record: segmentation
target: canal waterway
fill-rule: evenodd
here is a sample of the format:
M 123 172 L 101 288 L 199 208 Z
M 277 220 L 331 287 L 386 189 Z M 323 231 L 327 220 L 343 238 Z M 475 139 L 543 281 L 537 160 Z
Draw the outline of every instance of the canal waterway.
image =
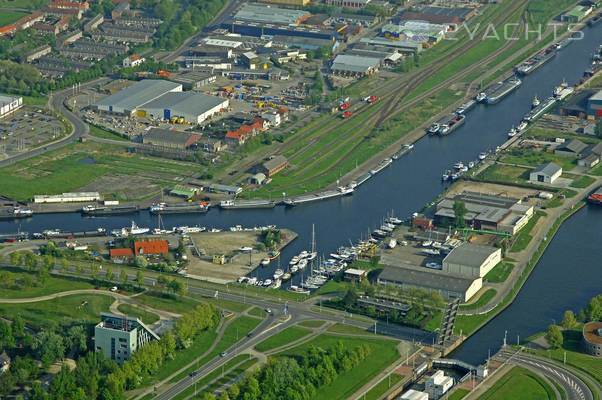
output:
M 215 208 L 205 215 L 166 215 L 162 219 L 165 226 L 196 225 L 226 229 L 235 225 L 249 227 L 273 224 L 291 229 L 299 234 L 299 238 L 282 251 L 282 265 L 286 266 L 290 257 L 310 247 L 312 224 L 315 224 L 317 251 L 325 255 L 360 238 L 381 225 L 382 219 L 393 212 L 395 216 L 407 217 L 437 196 L 444 189 L 440 180 L 442 172 L 456 162 L 475 160 L 479 152 L 494 148 L 506 141 L 508 130 L 519 123 L 523 115 L 529 111 L 532 100 L 536 93 L 541 99 L 551 95 L 553 88 L 566 79 L 570 85 L 577 83 L 590 64 L 590 57 L 602 37 L 602 25 L 584 28 L 584 37 L 561 50 L 555 58 L 524 79 L 521 87 L 498 104 L 491 106 L 479 105 L 467 114 L 466 123 L 447 137 L 426 136 L 417 142 L 413 150 L 358 188 L 352 196 L 288 208 L 279 206 L 269 210 L 222 210 Z M 562 309 L 572 306 L 579 309 L 600 287 L 600 276 L 594 272 L 599 250 L 584 248 L 579 255 L 581 275 L 570 271 L 577 262 L 566 249 L 577 249 L 576 244 L 583 242 L 597 243 L 580 228 L 581 223 L 598 227 L 602 220 L 602 213 L 587 209 L 580 212 L 563 226 L 561 233 L 569 230 L 574 233 L 555 239 L 520 296 L 537 297 L 540 301 L 530 305 L 527 298 L 505 311 L 484 329 L 468 340 L 456 356 L 475 363 L 484 357 L 503 334 L 503 329 L 513 329 L 520 333 L 543 329 L 551 322 L 540 320 L 538 316 L 549 315 L 548 310 L 554 310 L 553 303 Z M 137 215 L 87 218 L 75 213 L 37 215 L 27 221 L 0 221 L 0 232 L 40 232 L 46 229 L 81 230 L 103 227 L 108 230 L 129 226 L 132 219 L 140 226 L 157 227 L 157 219 L 144 210 Z M 558 258 L 548 256 L 556 251 L 563 254 L 567 263 L 563 268 L 575 285 L 584 284 L 578 291 L 571 285 L 561 286 L 550 292 L 550 278 L 556 270 Z M 272 275 L 277 265 L 258 269 L 253 273 L 262 279 Z M 504 326 L 497 320 L 512 321 L 512 327 Z M 297 276 L 292 283 L 297 284 L 301 276 Z M 589 287 L 597 281 L 597 288 Z M 566 279 L 558 278 L 563 283 L 567 283 Z

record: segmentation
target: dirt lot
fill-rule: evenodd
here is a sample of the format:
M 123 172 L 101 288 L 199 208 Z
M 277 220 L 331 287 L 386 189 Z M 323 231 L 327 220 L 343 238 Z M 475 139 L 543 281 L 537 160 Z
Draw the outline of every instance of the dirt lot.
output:
M 190 235 L 201 255 L 201 258 L 191 254 L 187 272 L 191 277 L 223 283 L 234 281 L 241 276 L 246 275 L 257 267 L 260 261 L 269 254 L 265 251 L 259 251 L 260 231 L 245 231 L 241 232 L 227 232 L 211 233 L 207 232 Z M 280 248 L 284 247 L 297 237 L 296 233 L 287 229 L 281 229 L 281 233 L 285 235 L 280 244 Z M 226 264 L 220 265 L 212 263 L 213 255 L 226 255 Z M 237 250 L 242 247 L 250 247 L 254 249 L 250 252 L 241 252 Z

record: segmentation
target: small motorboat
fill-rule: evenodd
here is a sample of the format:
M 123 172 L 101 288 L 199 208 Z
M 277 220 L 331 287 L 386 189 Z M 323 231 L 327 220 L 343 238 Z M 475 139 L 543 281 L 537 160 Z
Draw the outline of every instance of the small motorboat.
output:
M 300 259 L 299 258 L 298 256 L 295 256 L 290 260 L 289 265 L 294 265 L 298 263 Z
M 281 269 L 276 269 L 273 275 L 274 279 L 279 279 L 284 275 L 284 271 Z
M 540 101 L 537 96 L 536 94 L 532 102 L 532 108 L 536 108 L 535 107 L 539 106 L 540 102 Z
M 479 160 L 481 160 L 481 161 L 485 159 L 486 157 L 487 159 L 487 153 L 483 152 L 480 152 L 478 156 Z
M 261 263 L 262 266 L 266 266 L 270 264 L 270 259 L 268 258 L 263 258 L 260 263 Z
M 468 164 L 468 168 L 470 169 L 474 168 L 475 164 L 474 161 L 470 161 Z
M 484 92 L 482 92 L 478 94 L 477 95 L 475 98 L 476 101 L 479 102 L 484 102 L 487 97 L 487 94 Z
M 508 133 L 508 137 L 513 137 L 517 135 L 518 134 L 518 130 L 513 126 L 512 127 Z

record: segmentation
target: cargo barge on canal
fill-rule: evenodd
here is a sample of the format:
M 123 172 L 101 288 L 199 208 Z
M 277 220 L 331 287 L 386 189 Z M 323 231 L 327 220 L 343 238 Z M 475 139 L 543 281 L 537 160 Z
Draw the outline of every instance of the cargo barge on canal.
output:
M 225 209 L 245 209 L 268 208 L 274 208 L 277 203 L 273 200 L 224 200 L 219 203 L 220 208 Z
M 33 211 L 29 208 L 23 207 L 10 207 L 6 208 L 0 209 L 0 220 L 15 219 L 19 219 L 31 217 L 33 215 Z
M 336 189 L 307 195 L 299 196 L 294 198 L 290 198 L 284 201 L 284 205 L 288 207 L 296 206 L 296 205 L 322 200 L 350 195 L 355 191 L 352 187 L 339 187 Z
M 176 214 L 199 213 L 207 213 L 209 209 L 210 205 L 204 202 L 199 203 L 193 203 L 173 204 L 161 203 L 155 204 L 149 208 L 150 213 L 155 215 L 162 214 Z
M 594 192 L 588 196 L 587 201 L 591 204 L 602 206 L 602 186 L 601 186 Z
M 547 48 L 516 67 L 516 73 L 520 75 L 527 75 L 531 73 L 552 59 L 556 55 L 556 51 L 551 48 Z
M 503 81 L 501 81 L 490 87 L 485 90 L 477 95 L 476 100 L 488 104 L 495 104 L 520 86 L 522 82 L 517 76 L 513 76 Z
M 523 120 L 529 123 L 536 119 L 540 116 L 556 103 L 557 99 L 553 97 L 549 97 L 541 102 L 538 106 L 534 108 L 527 114 L 524 116 Z
M 87 205 L 82 207 L 81 212 L 84 215 L 89 216 L 112 215 L 117 215 L 135 213 L 139 211 L 139 206 L 135 205 L 119 206 L 101 206 Z

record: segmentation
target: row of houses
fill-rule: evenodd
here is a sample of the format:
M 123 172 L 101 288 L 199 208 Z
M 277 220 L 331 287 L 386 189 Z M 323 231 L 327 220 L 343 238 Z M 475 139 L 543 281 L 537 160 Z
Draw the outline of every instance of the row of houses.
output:
M 235 130 L 226 133 L 224 139 L 224 143 L 234 146 L 238 146 L 243 144 L 267 129 L 271 126 L 274 126 L 287 119 L 288 111 L 285 107 L 281 107 L 274 113 L 266 113 L 262 114 L 262 118 L 257 118 L 248 123 L 241 126 Z

